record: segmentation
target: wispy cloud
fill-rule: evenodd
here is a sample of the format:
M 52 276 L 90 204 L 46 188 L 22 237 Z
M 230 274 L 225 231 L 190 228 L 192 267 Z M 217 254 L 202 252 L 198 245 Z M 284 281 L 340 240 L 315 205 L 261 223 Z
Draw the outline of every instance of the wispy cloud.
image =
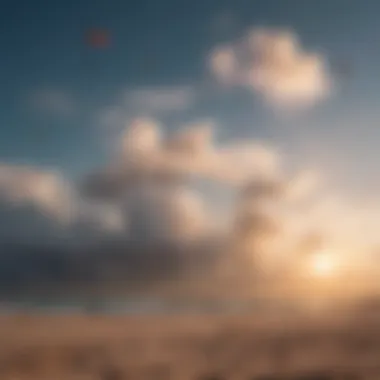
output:
M 28 100 L 31 107 L 36 110 L 46 114 L 56 114 L 65 116 L 70 115 L 75 112 L 76 108 L 75 102 L 72 96 L 66 91 L 55 88 L 42 88 L 34 91 L 30 94 Z
M 106 133 L 113 129 L 114 133 L 125 129 L 126 125 L 135 118 L 145 117 L 154 118 L 158 118 L 168 113 L 179 112 L 183 111 L 191 107 L 196 100 L 198 93 L 195 87 L 189 86 L 168 86 L 164 87 L 160 86 L 153 87 L 149 86 L 147 87 L 139 87 L 126 90 L 116 103 L 112 106 L 106 107 L 98 112 L 96 116 L 96 124 L 102 128 Z
M 125 102 L 128 108 L 135 114 L 142 114 L 155 115 L 160 112 L 171 111 L 178 111 L 183 110 L 191 106 L 194 101 L 196 93 L 194 89 L 190 86 L 181 86 L 163 87 L 157 86 L 159 87 L 144 87 L 127 90 L 125 98 Z

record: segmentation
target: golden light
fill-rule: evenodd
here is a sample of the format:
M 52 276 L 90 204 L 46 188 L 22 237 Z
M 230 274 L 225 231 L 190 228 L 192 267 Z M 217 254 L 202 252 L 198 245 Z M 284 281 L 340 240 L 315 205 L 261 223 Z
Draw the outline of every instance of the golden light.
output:
M 320 277 L 328 277 L 333 275 L 336 269 L 336 263 L 332 252 L 325 250 L 327 251 L 322 251 L 314 253 L 310 258 L 309 267 L 310 272 L 311 270 L 312 275 Z

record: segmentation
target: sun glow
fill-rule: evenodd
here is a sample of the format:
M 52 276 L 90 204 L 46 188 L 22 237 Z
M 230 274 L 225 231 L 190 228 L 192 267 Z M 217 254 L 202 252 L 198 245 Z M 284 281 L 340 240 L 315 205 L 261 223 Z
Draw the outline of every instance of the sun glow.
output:
M 310 264 L 310 270 L 313 275 L 320 277 L 326 277 L 330 276 L 335 272 L 336 268 L 336 263 L 334 259 L 334 255 L 328 251 L 321 251 L 316 253 L 311 256 L 309 266 Z

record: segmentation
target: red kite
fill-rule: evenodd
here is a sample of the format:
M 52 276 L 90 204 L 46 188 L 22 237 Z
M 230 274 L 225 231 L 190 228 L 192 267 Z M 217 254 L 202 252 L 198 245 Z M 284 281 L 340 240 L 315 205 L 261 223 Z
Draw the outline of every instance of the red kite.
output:
M 94 48 L 105 48 L 109 46 L 110 42 L 110 37 L 109 32 L 105 29 L 90 29 L 86 34 L 86 43 L 90 46 Z

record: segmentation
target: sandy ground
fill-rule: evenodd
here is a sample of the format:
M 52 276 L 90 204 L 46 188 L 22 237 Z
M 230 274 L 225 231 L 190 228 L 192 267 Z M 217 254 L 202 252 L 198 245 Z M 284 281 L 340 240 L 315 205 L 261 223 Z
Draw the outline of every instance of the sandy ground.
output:
M 380 317 L 374 314 L 364 315 L 342 313 L 338 315 L 322 316 L 284 317 L 278 314 L 260 318 L 250 315 L 229 317 L 213 316 L 117 316 L 73 315 L 69 316 L 7 315 L 0 316 L 0 380 L 64 380 L 191 379 L 197 380 L 238 379 L 302 379 L 307 380 L 342 379 L 365 379 L 380 380 Z

